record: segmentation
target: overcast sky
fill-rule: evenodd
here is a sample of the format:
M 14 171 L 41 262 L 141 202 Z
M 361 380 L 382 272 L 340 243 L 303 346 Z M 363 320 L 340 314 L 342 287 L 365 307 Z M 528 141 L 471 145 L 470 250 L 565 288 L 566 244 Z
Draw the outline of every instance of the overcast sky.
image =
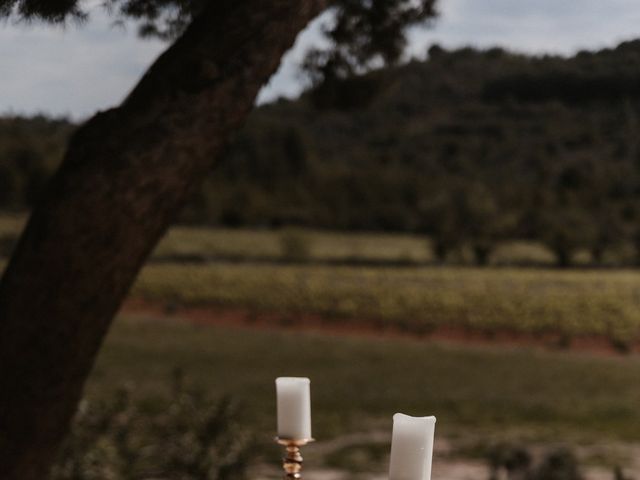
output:
M 98 110 L 117 104 L 131 88 L 149 64 L 164 47 L 160 42 L 137 39 L 133 28 L 114 27 L 99 8 L 94 8 L 90 21 L 81 27 L 70 26 L 65 29 L 39 26 L 21 26 L 0 22 L 0 113 L 32 113 L 39 112 L 83 118 Z M 411 32 L 409 54 L 422 57 L 429 44 L 438 43 L 446 47 L 469 45 L 485 47 L 498 45 L 522 52 L 570 54 L 581 49 L 593 49 L 617 45 L 620 41 L 640 37 L 640 2 L 635 0 L 439 0 L 440 17 L 427 29 L 417 29 Z M 297 72 L 297 65 L 307 47 L 319 40 L 318 28 L 313 26 L 301 34 L 295 47 L 285 58 L 280 70 L 260 95 L 261 102 L 281 95 L 290 96 L 299 92 L 301 82 Z

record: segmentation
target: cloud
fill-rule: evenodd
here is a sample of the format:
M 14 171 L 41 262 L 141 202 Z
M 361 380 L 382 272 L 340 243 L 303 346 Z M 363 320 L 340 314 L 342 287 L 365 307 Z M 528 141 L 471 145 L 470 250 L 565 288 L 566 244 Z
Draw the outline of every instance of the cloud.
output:
M 272 77 L 267 85 L 263 88 L 258 97 L 258 104 L 275 99 L 279 97 L 290 97 L 298 95 L 303 88 L 308 84 L 304 74 L 300 72 L 300 67 L 308 50 L 313 47 L 320 48 L 327 46 L 327 42 L 321 33 L 323 25 L 330 19 L 330 15 L 325 13 L 309 24 L 307 28 L 299 34 L 294 45 L 283 58 L 278 72 Z
M 59 115 L 71 115 L 76 118 L 86 117 L 99 109 L 104 109 L 118 103 L 133 86 L 142 73 L 164 47 L 159 41 L 138 40 L 134 28 L 115 27 L 104 14 L 96 14 L 86 26 L 53 27 L 38 25 L 17 25 L 5 24 L 0 27 L 0 56 L 2 63 L 0 74 L 0 112 L 12 111 L 18 113 L 44 112 Z
M 442 16 L 431 31 L 414 31 L 412 35 L 412 51 L 422 51 L 429 43 L 438 42 L 445 46 L 454 47 L 465 45 L 475 45 L 484 47 L 499 45 L 513 50 L 534 53 L 553 53 L 570 54 L 581 49 L 595 49 L 614 45 L 623 40 L 640 36 L 640 8 L 635 0 L 582 0 L 576 1 L 534 0 L 523 2 L 508 0 L 447 0 L 441 3 Z
M 26 27 L 0 23 L 0 112 L 32 113 L 41 111 L 56 114 L 65 114 L 80 118 L 118 103 L 134 85 L 147 67 L 164 47 L 161 42 L 137 39 L 133 26 L 126 29 L 114 27 L 101 9 L 95 8 L 90 22 L 80 28 L 71 26 L 66 29 L 38 26 Z M 431 28 L 416 28 L 411 32 L 409 54 L 421 57 L 431 43 L 437 43 L 450 48 L 468 45 L 484 47 L 499 46 L 522 52 L 570 54 L 580 49 L 597 49 L 640 36 L 640 6 L 636 0 L 530 0 L 525 2 L 512 0 L 440 0 L 441 15 Z M 295 46 L 285 57 L 278 72 L 260 94 L 259 101 L 263 102 L 282 96 L 296 96 L 304 83 L 298 68 L 308 47 L 322 41 L 319 25 L 322 20 L 317 20 L 299 36 Z

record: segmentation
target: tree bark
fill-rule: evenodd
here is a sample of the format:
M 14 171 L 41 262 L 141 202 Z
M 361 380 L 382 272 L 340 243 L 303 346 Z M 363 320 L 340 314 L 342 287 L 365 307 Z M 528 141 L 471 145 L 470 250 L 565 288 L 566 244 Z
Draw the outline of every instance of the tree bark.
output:
M 63 163 L 33 214 L 0 283 L 0 478 L 4 480 L 41 480 L 46 477 L 59 445 L 63 439 L 102 340 L 145 259 L 171 223 L 198 181 L 206 174 L 232 132 L 237 129 L 252 107 L 260 87 L 268 80 L 299 31 L 327 6 L 322 0 L 213 0 L 182 36 L 155 62 L 121 106 L 98 114 L 78 130 L 71 140 Z

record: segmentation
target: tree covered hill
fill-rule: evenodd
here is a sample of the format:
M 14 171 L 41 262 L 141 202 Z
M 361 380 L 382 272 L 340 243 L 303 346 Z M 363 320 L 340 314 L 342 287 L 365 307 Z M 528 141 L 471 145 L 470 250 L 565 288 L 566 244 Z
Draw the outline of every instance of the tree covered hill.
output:
M 0 209 L 22 209 L 34 202 L 47 179 L 59 163 L 64 151 L 66 143 L 75 126 L 70 122 L 64 119 L 51 119 L 44 116 L 37 116 L 30 118 L 24 118 L 17 116 L 5 116 L 0 118 Z
M 597 261 L 609 250 L 640 242 L 640 40 L 596 52 L 581 52 L 572 58 L 524 56 L 497 49 L 478 51 L 470 48 L 448 51 L 434 45 L 427 59 L 345 80 L 325 81 L 293 102 L 284 100 L 258 108 L 185 212 L 183 220 L 195 223 L 262 226 L 297 225 L 342 229 L 391 230 L 426 232 L 434 237 L 437 255 L 443 256 L 462 245 L 472 247 L 479 262 L 486 261 L 496 243 L 505 238 L 538 238 L 555 251 L 559 263 L 569 263 L 576 248 L 589 248 Z M 0 122 L 0 202 L 4 207 L 30 201 L 41 180 L 14 180 L 18 177 L 29 179 L 34 161 L 40 174 L 50 171 L 72 126 L 65 122 L 40 119 L 6 119 Z M 16 137 L 6 132 L 17 124 L 32 125 L 31 134 Z M 40 162 L 18 155 L 20 148 L 42 157 Z M 5 192 L 5 185 L 13 185 L 10 197 Z

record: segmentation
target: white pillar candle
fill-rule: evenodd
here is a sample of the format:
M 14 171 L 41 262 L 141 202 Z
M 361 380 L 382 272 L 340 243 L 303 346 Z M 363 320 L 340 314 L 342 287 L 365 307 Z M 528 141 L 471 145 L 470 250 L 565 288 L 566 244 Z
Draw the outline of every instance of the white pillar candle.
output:
M 308 378 L 292 377 L 280 377 L 276 379 L 277 403 L 278 437 L 286 439 L 311 439 L 310 381 Z
M 430 480 L 434 435 L 436 418 L 432 416 L 428 417 L 412 417 L 397 412 L 393 417 L 393 428 L 389 475 L 389 480 Z

